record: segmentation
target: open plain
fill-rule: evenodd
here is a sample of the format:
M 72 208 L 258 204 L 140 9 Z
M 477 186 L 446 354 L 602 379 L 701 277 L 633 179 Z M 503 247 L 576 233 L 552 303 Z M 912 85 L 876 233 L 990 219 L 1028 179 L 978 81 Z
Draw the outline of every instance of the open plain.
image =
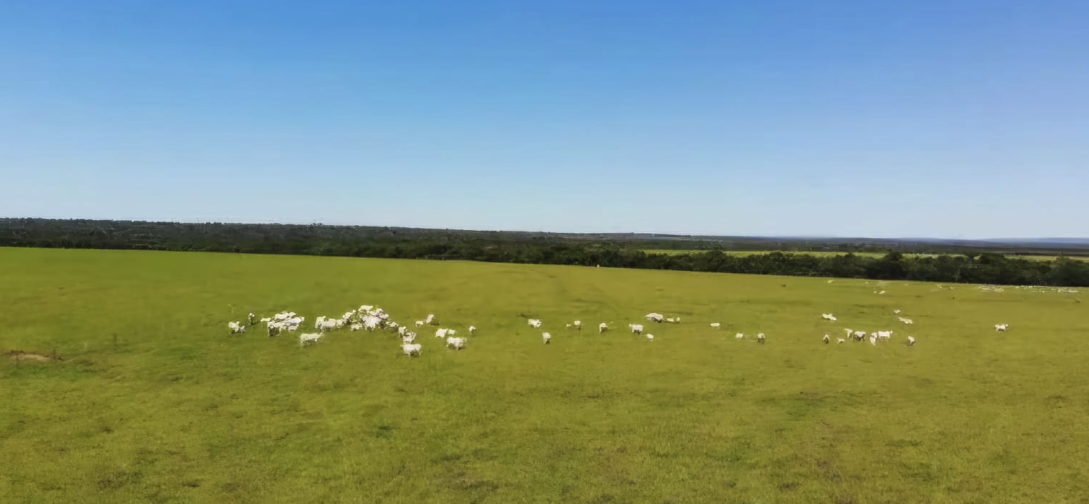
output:
M 0 249 L 0 502 L 405 502 L 753 502 L 870 503 L 874 502 L 1087 503 L 1089 495 L 1089 305 L 1079 292 L 1023 288 L 983 289 L 979 286 L 456 262 L 158 252 Z M 260 323 L 241 335 L 228 334 L 227 322 L 289 310 L 307 318 L 302 330 L 311 332 L 317 315 L 338 316 L 363 304 L 378 305 L 403 325 L 435 313 L 437 325 L 419 329 L 420 357 L 405 356 L 395 331 L 331 331 L 312 347 L 300 347 L 297 332 L 269 338 Z M 835 343 L 848 329 L 895 331 L 890 341 Z M 451 351 L 432 335 L 439 326 L 469 337 L 465 350 Z M 649 311 L 682 318 L 678 325 L 643 321 Z M 653 340 L 627 332 L 627 323 L 643 323 Z M 578 318 L 585 326 L 580 332 L 564 326 Z M 529 318 L 541 319 L 541 330 L 526 325 Z M 894 310 L 915 323 L 903 326 Z

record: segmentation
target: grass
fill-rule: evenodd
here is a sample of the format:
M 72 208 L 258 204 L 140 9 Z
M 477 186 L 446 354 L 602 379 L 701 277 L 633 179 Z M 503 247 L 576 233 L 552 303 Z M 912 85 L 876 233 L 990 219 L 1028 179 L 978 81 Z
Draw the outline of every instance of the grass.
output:
M 822 257 L 832 257 L 846 254 L 846 252 L 836 251 L 791 251 L 764 250 L 760 251 L 722 251 L 727 254 L 739 256 L 745 256 L 778 252 L 789 254 L 804 254 Z M 643 250 L 649 254 L 683 255 L 687 254 L 702 253 L 707 251 L 700 250 L 657 249 Z M 1061 256 L 1047 255 L 1009 255 L 1010 258 L 1044 261 L 1051 261 L 1059 258 Z M 854 255 L 862 257 L 884 257 L 888 252 L 854 252 Z M 943 254 L 904 253 L 903 256 L 916 257 L 936 257 Z M 1070 259 L 1089 261 L 1089 256 L 1065 256 Z
M 524 265 L 221 254 L 0 249 L 0 352 L 16 349 L 64 357 L 51 363 L 0 361 L 0 503 L 47 502 L 319 502 L 490 503 L 543 502 L 1086 503 L 1089 490 L 1089 305 L 1072 294 L 1018 290 L 984 292 L 971 286 L 889 283 L 880 297 L 866 281 Z M 303 350 L 291 336 L 269 340 L 259 329 L 239 338 L 227 335 L 226 321 L 288 309 L 307 316 L 336 315 L 362 303 L 378 304 L 404 323 L 435 313 L 444 327 L 480 327 L 464 352 L 448 351 L 427 333 L 422 357 L 402 357 L 393 335 L 338 332 Z M 842 328 L 896 330 L 893 344 L 822 344 L 822 334 L 838 337 Z M 653 342 L 618 330 L 650 310 L 683 317 L 682 325 L 648 325 Z M 617 330 L 604 334 L 566 331 L 561 323 L 578 318 L 591 326 L 605 320 Z M 524 317 L 542 318 L 554 341 L 546 347 Z M 732 337 L 737 332 L 768 334 L 766 346 Z M 913 327 L 896 326 L 895 307 L 916 321 Z M 992 325 L 1010 322 L 1010 333 L 995 333 Z M 821 312 L 834 312 L 841 322 L 823 322 Z M 901 344 L 908 333 L 919 340 L 913 349 Z

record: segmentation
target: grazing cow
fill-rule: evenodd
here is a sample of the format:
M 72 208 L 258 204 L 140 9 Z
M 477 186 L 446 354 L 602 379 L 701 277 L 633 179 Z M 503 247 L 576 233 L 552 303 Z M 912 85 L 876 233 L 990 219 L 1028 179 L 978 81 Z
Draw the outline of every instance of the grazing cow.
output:
M 407 342 L 402 345 L 403 353 L 411 357 L 419 356 L 422 350 L 422 344 L 414 344 Z

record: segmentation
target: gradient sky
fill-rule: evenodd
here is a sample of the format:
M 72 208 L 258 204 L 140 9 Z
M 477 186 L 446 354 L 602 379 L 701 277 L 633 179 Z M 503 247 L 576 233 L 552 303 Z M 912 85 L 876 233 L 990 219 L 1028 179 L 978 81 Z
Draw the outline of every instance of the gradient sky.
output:
M 541 0 L 289 1 L 0 0 L 0 216 L 392 225 L 448 228 L 759 235 L 986 237 L 1089 236 L 1089 2 L 1083 0 L 747 1 Z

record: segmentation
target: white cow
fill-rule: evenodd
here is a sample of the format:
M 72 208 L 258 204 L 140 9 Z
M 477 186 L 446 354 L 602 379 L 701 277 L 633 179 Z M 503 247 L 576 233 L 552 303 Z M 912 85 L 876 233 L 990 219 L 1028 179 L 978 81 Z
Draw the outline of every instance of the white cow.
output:
M 228 327 L 231 334 L 236 334 L 245 333 L 246 326 L 240 322 L 235 322 L 233 321 L 228 323 Z
M 736 333 L 735 338 L 741 340 L 739 339 L 744 339 L 744 337 L 745 337 L 743 333 Z
M 758 333 L 757 337 L 758 343 L 763 344 L 765 343 L 765 337 L 764 333 Z
M 913 346 L 915 343 L 915 339 L 911 336 L 909 336 L 907 340 L 907 346 Z
M 1009 324 L 996 324 L 994 329 L 998 332 L 1006 332 L 1008 328 Z
M 416 340 L 416 336 L 417 336 L 415 332 L 406 332 L 403 336 L 402 334 L 402 339 L 404 343 L 411 343 Z
M 645 316 L 645 318 L 649 321 L 653 321 L 659 323 L 660 323 L 664 320 L 664 316 L 658 313 L 650 313 Z
M 581 320 L 575 320 L 573 323 L 573 324 L 577 330 L 581 330 L 582 324 Z
M 474 335 L 476 331 L 476 327 L 474 326 L 470 326 L 468 329 L 470 335 Z
M 827 334 L 825 334 L 822 339 L 823 343 L 827 345 L 828 344 L 830 343 L 830 336 Z
M 435 337 L 438 338 L 445 338 L 447 335 L 447 330 L 445 329 L 438 329 L 436 332 Z
M 837 340 L 837 344 L 841 344 L 845 342 L 845 339 L 841 338 L 838 338 Z
M 547 332 L 544 332 L 542 335 L 543 343 L 547 345 L 548 344 L 550 344 L 551 339 L 551 335 Z
M 646 338 L 652 340 L 654 339 L 654 335 L 649 333 L 647 335 L 646 333 Z
M 641 334 L 643 330 L 643 326 L 639 324 L 628 324 L 630 329 L 631 329 L 632 333 L 637 334 Z
M 403 351 L 405 355 L 412 356 L 419 356 L 422 350 L 422 344 L 414 344 L 406 342 L 402 346 Z
M 429 314 L 426 318 L 424 322 L 428 325 L 432 324 L 435 318 L 435 314 Z
M 304 333 L 300 335 L 300 346 L 311 346 L 323 337 L 322 333 Z
M 602 333 L 603 333 L 608 330 L 608 327 L 606 323 L 603 322 L 599 324 L 599 334 Z
M 711 323 L 710 326 L 715 329 L 716 329 L 720 328 L 721 324 L 717 322 L 713 323 Z
M 466 341 L 464 338 L 454 337 L 449 337 L 446 341 L 448 348 L 452 348 L 456 350 L 460 350 L 465 347 Z
M 425 322 L 421 320 L 417 320 L 415 323 L 415 325 L 417 328 L 422 327 L 425 325 Z

